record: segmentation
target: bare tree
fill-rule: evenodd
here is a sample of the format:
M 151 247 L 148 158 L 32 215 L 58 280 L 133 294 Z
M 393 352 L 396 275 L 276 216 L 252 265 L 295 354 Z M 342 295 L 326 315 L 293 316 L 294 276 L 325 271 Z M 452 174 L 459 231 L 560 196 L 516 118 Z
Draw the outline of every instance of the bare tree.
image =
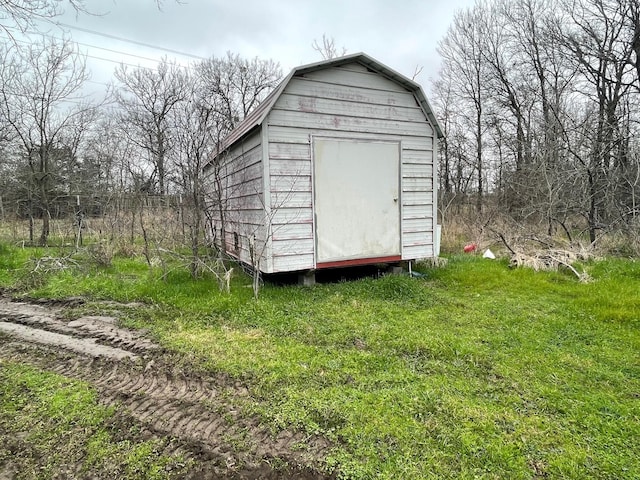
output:
M 280 65 L 271 60 L 249 59 L 243 58 L 239 55 L 228 52 L 224 58 L 217 58 L 213 57 L 198 64 L 196 70 L 203 83 L 203 95 L 216 99 L 211 102 L 216 114 L 225 122 L 220 124 L 222 136 L 229 132 L 257 106 L 278 83 L 282 76 Z
M 215 144 L 217 154 L 206 163 L 207 180 L 211 187 L 208 191 L 206 212 L 218 225 L 223 253 L 227 252 L 226 228 L 229 192 L 226 182 L 228 176 L 226 172 L 228 157 L 224 151 L 223 139 L 276 87 L 282 75 L 280 65 L 270 60 L 244 59 L 236 54 L 228 53 L 223 59 L 211 58 L 196 65 L 196 73 L 200 83 L 200 96 L 212 111 L 211 119 L 215 122 L 212 139 Z
M 444 137 L 440 142 L 439 175 L 441 200 L 439 204 L 444 216 L 446 206 L 454 204 L 468 193 L 470 184 L 475 172 L 474 163 L 468 156 L 468 126 L 460 110 L 466 108 L 466 103 L 462 102 L 456 90 L 455 74 L 446 63 L 440 76 L 433 84 L 433 89 L 435 93 L 434 102 L 439 114 L 439 120 L 443 129 Z
M 424 68 L 424 66 L 418 65 L 417 64 L 411 77 L 411 79 L 415 81 L 422 72 Z
M 486 189 L 485 180 L 486 176 L 483 151 L 484 143 L 486 105 L 485 98 L 486 93 L 484 81 L 486 77 L 487 66 L 483 51 L 484 45 L 484 36 L 487 29 L 487 7 L 480 3 L 470 9 L 457 12 L 449 29 L 443 40 L 439 42 L 438 50 L 446 67 L 451 72 L 457 94 L 467 104 L 469 113 L 466 117 L 473 136 L 476 177 L 476 209 L 481 212 L 483 205 L 483 198 Z
M 174 162 L 176 166 L 176 183 L 187 201 L 180 206 L 183 222 L 189 230 L 188 235 L 191 251 L 191 261 L 190 266 L 191 274 L 194 278 L 198 275 L 201 264 L 200 252 L 205 244 L 203 217 L 206 209 L 205 188 L 203 173 L 204 166 L 215 155 L 218 143 L 218 136 L 220 117 L 213 103 L 217 100 L 203 95 L 203 79 L 195 74 L 184 78 L 188 85 L 185 100 L 176 106 L 172 113 L 172 128 L 175 137 Z
M 493 140 L 493 149 L 500 157 L 496 163 L 498 182 L 495 186 L 499 198 L 511 215 L 518 219 L 535 218 L 546 224 L 550 234 L 556 223 L 563 222 L 567 209 L 566 182 L 568 178 L 562 158 L 560 125 L 563 117 L 563 104 L 569 92 L 568 87 L 575 75 L 575 70 L 565 59 L 561 45 L 550 32 L 559 21 L 560 13 L 557 3 L 546 0 L 521 0 L 516 2 L 499 0 L 493 3 L 490 14 L 493 20 L 485 33 L 484 54 L 488 69 L 487 85 L 491 94 L 488 100 L 493 107 L 490 134 Z
M 637 90 L 640 90 L 640 0 L 629 0 L 629 8 L 627 12 L 627 21 L 628 27 L 631 33 L 632 43 L 632 47 L 634 58 L 633 64 L 634 64 L 636 71 L 636 77 L 635 82 Z
M 593 104 L 595 117 L 588 134 L 590 138 L 590 154 L 586 157 L 579 155 L 573 155 L 584 170 L 587 182 L 585 215 L 587 219 L 591 243 L 596 240 L 596 232 L 608 223 L 605 201 L 614 185 L 610 174 L 618 162 L 626 158 L 626 153 L 620 151 L 620 147 L 625 145 L 620 138 L 621 105 L 629 90 L 629 75 L 632 70 L 633 41 L 626 34 L 625 20 L 630 14 L 630 3 L 616 0 L 578 0 L 565 5 L 572 21 L 568 26 L 558 26 L 557 34 L 569 53 L 569 57 L 581 74 L 580 92 L 586 96 L 585 101 Z
M 167 193 L 167 187 L 168 167 L 166 163 L 168 153 L 171 147 L 171 134 L 169 126 L 169 120 L 171 112 L 186 96 L 185 70 L 176 64 L 168 61 L 165 57 L 158 65 L 157 69 L 153 70 L 140 67 L 131 70 L 122 64 L 116 69 L 115 76 L 119 83 L 116 93 L 116 99 L 123 111 L 123 123 L 130 126 L 129 133 L 132 140 L 149 154 L 153 168 L 152 178 L 157 179 L 157 191 L 161 194 Z
M 0 0 L 0 26 L 11 38 L 11 34 L 8 29 L 8 23 L 14 24 L 23 31 L 32 26 L 35 20 L 50 20 L 63 14 L 64 12 L 64 3 L 57 0 Z M 77 12 L 86 12 L 85 0 L 67 0 L 66 4 Z
M 38 213 L 42 218 L 42 228 L 39 244 L 46 245 L 50 232 L 50 196 L 56 185 L 56 162 L 62 152 L 72 158 L 80 137 L 87 127 L 87 118 L 96 107 L 85 102 L 79 93 L 87 77 L 84 61 L 67 41 L 45 40 L 22 48 L 15 46 L 6 47 L 11 52 L 3 54 L 7 62 L 1 71 L 0 88 L 2 115 L 16 139 L 29 166 L 33 188 L 29 190 L 37 203 Z
M 515 131 L 515 170 L 520 171 L 525 163 L 531 163 L 530 126 L 530 119 L 529 114 L 532 110 L 533 97 L 531 89 L 526 86 L 531 83 L 532 79 L 529 73 L 528 65 L 520 66 L 513 60 L 519 55 L 512 42 L 517 41 L 509 29 L 510 25 L 500 20 L 504 18 L 497 9 L 488 13 L 490 17 L 489 22 L 494 28 L 488 28 L 484 35 L 484 39 L 482 52 L 487 65 L 487 80 L 490 84 L 490 88 L 497 107 L 502 111 L 506 110 L 507 115 L 512 118 Z M 506 4 L 506 9 L 512 4 Z
M 583 224 L 592 243 L 601 231 L 634 221 L 638 191 L 638 124 L 640 32 L 638 0 L 486 0 L 458 14 L 439 47 L 443 57 L 443 70 L 435 85 L 436 98 L 447 133 L 446 143 L 440 151 L 443 170 L 441 187 L 446 193 L 455 189 L 456 170 L 466 164 L 474 164 L 478 183 L 483 179 L 483 191 L 497 194 L 493 198 L 518 221 L 539 222 L 551 235 L 559 225 L 569 239 L 574 237 L 574 229 Z

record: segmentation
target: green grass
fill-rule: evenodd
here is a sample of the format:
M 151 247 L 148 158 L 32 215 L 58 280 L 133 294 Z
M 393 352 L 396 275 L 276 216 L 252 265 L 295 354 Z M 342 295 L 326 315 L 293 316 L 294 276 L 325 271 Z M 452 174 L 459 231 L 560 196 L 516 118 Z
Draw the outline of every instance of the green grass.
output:
M 4 287 L 11 286 L 16 283 L 20 275 L 19 271 L 28 259 L 31 252 L 29 249 L 22 249 L 12 248 L 0 242 L 0 287 Z
M 132 441 L 126 436 L 135 437 L 134 433 L 120 430 L 122 426 L 114 423 L 114 409 L 98 405 L 96 394 L 89 385 L 18 363 L 0 361 L 0 465 L 20 471 L 17 478 L 57 478 L 64 471 L 68 477 L 101 474 L 105 477 L 136 479 L 167 479 L 170 471 L 180 472 L 180 459 L 166 457 L 158 453 L 159 441 Z
M 265 287 L 258 301 L 253 300 L 249 279 L 237 275 L 230 295 L 219 293 L 213 279 L 191 280 L 186 272 L 176 271 L 165 282 L 137 259 L 116 259 L 110 269 L 60 273 L 29 294 L 58 297 L 85 295 L 89 298 L 147 302 L 148 306 L 129 310 L 124 319 L 131 326 L 148 328 L 165 346 L 183 353 L 189 362 L 242 379 L 249 387 L 256 401 L 244 406 L 246 412 L 256 414 L 275 427 L 292 427 L 329 436 L 337 445 L 327 462 L 327 469 L 337 466 L 344 478 L 594 478 L 609 479 L 640 478 L 637 448 L 640 443 L 640 263 L 632 260 L 609 259 L 584 265 L 595 281 L 581 285 L 571 274 L 510 270 L 505 262 L 454 256 L 445 269 L 425 270 L 426 278 L 388 277 L 309 287 Z

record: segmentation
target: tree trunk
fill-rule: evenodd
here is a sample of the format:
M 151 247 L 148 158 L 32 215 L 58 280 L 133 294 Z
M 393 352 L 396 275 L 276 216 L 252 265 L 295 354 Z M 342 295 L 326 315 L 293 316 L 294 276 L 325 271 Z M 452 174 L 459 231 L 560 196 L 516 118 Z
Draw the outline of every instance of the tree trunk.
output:
M 159 132 L 158 137 L 158 152 L 156 161 L 157 163 L 156 168 L 157 166 L 159 185 L 159 191 L 160 195 L 165 195 L 165 162 L 164 141 L 163 134 Z
M 41 234 L 39 240 L 39 246 L 46 246 L 50 232 L 50 212 L 47 192 L 46 185 L 46 176 L 42 176 L 44 177 L 40 181 L 40 195 L 42 219 L 42 227 Z
M 477 148 L 477 156 L 478 185 L 477 195 L 476 210 L 481 213 L 483 206 L 483 192 L 484 188 L 483 181 L 483 173 L 482 140 L 482 132 L 481 119 L 482 115 L 480 107 L 477 110 L 476 140 Z
M 590 194 L 589 202 L 588 223 L 588 227 L 590 243 L 592 244 L 596 241 L 597 219 L 597 203 L 596 199 L 597 189 L 596 182 L 592 172 L 588 172 L 588 178 L 589 196 Z
M 449 153 L 448 142 L 445 136 L 443 140 L 444 168 L 444 190 L 447 195 L 451 194 L 450 167 L 450 163 L 451 161 Z
M 49 212 L 47 208 L 43 208 L 42 217 L 42 227 L 41 234 L 39 240 L 39 246 L 47 246 L 48 237 L 50 233 L 50 223 Z
M 191 208 L 193 217 L 190 231 L 191 235 L 191 249 L 192 253 L 191 270 L 191 275 L 194 280 L 197 276 L 198 271 L 200 238 L 201 230 L 201 208 L 200 183 L 198 174 L 196 172 L 193 184 L 193 204 Z

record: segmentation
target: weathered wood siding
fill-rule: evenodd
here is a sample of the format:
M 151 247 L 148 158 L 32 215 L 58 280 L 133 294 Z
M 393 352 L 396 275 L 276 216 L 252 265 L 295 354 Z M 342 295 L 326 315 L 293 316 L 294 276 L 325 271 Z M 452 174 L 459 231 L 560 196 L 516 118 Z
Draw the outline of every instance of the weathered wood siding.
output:
M 434 178 L 434 131 L 413 94 L 400 85 L 356 63 L 344 66 L 328 68 L 292 78 L 272 108 L 266 120 L 269 162 L 270 207 L 273 211 L 272 230 L 272 272 L 314 268 L 314 249 L 312 175 L 312 143 L 314 137 L 340 138 L 397 141 L 401 143 L 402 259 L 413 259 L 434 256 L 435 205 Z
M 251 249 L 264 256 L 266 252 L 266 212 L 264 200 L 264 176 L 263 153 L 260 128 L 256 132 L 237 142 L 225 154 L 218 156 L 219 166 L 216 174 L 213 166 L 209 166 L 206 171 L 209 178 L 207 184 L 214 190 L 219 182 L 222 188 L 222 208 L 225 213 L 224 232 L 218 231 L 212 233 L 219 246 L 224 235 L 227 252 L 249 265 L 253 265 Z M 215 228 L 221 229 L 222 223 L 217 205 L 212 205 L 211 209 L 214 218 Z M 209 197 L 214 199 L 218 196 L 210 192 Z M 263 259 L 260 263 L 260 269 L 264 268 Z

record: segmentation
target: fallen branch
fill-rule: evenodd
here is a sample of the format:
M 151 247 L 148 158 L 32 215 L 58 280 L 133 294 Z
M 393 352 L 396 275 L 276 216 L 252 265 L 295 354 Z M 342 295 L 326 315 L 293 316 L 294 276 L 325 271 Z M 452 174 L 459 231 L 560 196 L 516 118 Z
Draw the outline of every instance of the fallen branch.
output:
M 584 272 L 579 272 L 569 263 L 560 259 L 553 257 L 551 257 L 558 265 L 562 265 L 567 268 L 574 273 L 580 282 L 586 283 L 592 280 L 588 273 Z
M 517 255 L 516 251 L 511 247 L 502 233 L 495 230 L 494 229 L 490 229 L 493 233 L 497 235 L 505 246 L 511 253 L 513 255 Z
M 557 271 L 561 265 L 570 270 L 577 277 L 579 281 L 585 283 L 591 281 L 591 277 L 585 272 L 580 272 L 570 263 L 579 259 L 584 260 L 588 259 L 584 252 L 577 253 L 567 250 L 544 250 L 529 254 L 522 252 L 514 253 L 510 261 L 510 266 L 519 268 L 522 267 L 531 268 L 535 271 L 548 270 Z
M 67 255 L 66 257 L 42 257 L 32 260 L 33 267 L 31 271 L 33 273 L 50 273 L 65 270 L 72 266 L 77 267 L 78 263 Z

